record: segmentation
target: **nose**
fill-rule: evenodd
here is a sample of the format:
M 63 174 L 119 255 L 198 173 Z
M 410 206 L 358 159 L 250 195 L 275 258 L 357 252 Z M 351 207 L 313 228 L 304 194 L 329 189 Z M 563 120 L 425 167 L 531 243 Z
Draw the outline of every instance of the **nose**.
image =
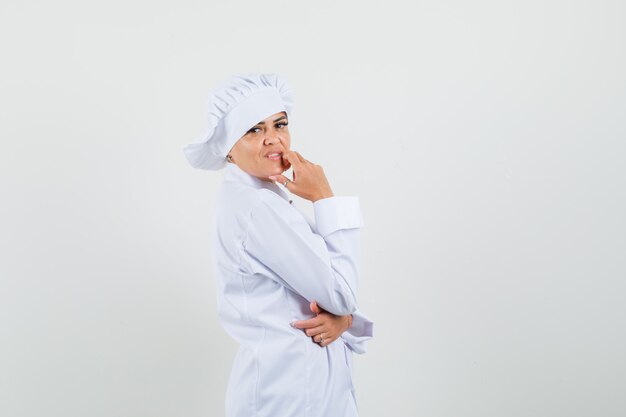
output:
M 280 139 L 276 133 L 268 133 L 265 139 L 265 143 L 268 144 L 272 144 L 276 143 L 281 140 Z

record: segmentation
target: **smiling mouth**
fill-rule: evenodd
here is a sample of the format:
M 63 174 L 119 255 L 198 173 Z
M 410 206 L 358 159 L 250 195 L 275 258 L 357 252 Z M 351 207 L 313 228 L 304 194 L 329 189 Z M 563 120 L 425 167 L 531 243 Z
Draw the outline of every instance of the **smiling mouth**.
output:
M 280 160 L 282 157 L 282 153 L 273 153 L 268 155 L 265 157 L 271 160 Z

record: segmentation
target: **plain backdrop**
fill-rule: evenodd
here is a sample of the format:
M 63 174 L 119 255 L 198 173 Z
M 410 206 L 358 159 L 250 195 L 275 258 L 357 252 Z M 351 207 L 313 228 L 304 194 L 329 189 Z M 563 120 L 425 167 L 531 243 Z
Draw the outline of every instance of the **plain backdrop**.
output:
M 45 2 L 5 0 L 0 5 L 0 415 L 4 417 L 195 417 L 222 416 L 226 384 L 236 346 L 218 324 L 209 235 L 214 193 L 223 173 L 193 170 L 184 158 L 182 146 L 198 139 L 205 129 L 207 92 L 234 72 L 275 72 L 289 80 L 296 103 L 290 121 L 292 148 L 324 168 L 336 195 L 359 195 L 364 218 L 360 308 L 376 322 L 366 355 L 354 355 L 354 377 L 361 416 L 495 417 L 626 416 L 626 30 L 624 1 L 288 1 L 63 1 Z M 311 211 L 311 203 L 293 196 L 299 209 Z

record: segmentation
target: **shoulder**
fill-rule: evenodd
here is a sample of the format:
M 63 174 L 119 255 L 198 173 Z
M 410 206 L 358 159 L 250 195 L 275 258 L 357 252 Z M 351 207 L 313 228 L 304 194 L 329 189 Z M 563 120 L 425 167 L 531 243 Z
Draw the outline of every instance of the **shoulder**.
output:
M 245 184 L 233 182 L 225 182 L 220 185 L 216 195 L 216 209 L 224 214 L 239 214 L 248 211 L 260 198 L 260 190 Z
M 288 221 L 298 214 L 292 205 L 280 195 L 268 189 L 258 189 L 252 200 L 250 208 L 250 220 L 257 221 L 261 221 L 266 217 L 277 217 Z
M 250 240 L 258 243 L 263 241 L 263 245 L 270 244 L 290 244 L 298 240 L 307 239 L 314 231 L 314 229 L 306 217 L 283 197 L 270 190 L 264 189 L 260 190 L 246 220 L 244 235 L 244 240 Z
M 251 219 L 254 213 L 257 217 L 263 213 L 275 213 L 280 216 L 286 215 L 291 209 L 291 204 L 279 195 L 272 191 L 264 188 L 255 188 L 245 184 L 235 183 L 223 183 L 218 190 L 215 205 L 215 214 L 217 219 L 229 224 L 228 220 L 235 221 L 241 226 L 245 226 Z

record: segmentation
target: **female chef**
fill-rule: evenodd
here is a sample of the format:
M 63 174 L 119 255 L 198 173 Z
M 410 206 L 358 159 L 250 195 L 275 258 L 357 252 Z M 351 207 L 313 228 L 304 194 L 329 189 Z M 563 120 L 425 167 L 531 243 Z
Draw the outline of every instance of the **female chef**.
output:
M 357 296 L 360 256 L 360 228 L 363 222 L 357 196 L 334 196 L 322 167 L 307 160 L 292 149 L 288 125 L 293 106 L 292 92 L 285 79 L 276 74 L 251 73 L 235 75 L 212 91 L 209 98 L 209 129 L 201 141 L 187 145 L 183 151 L 193 168 L 224 171 L 223 180 L 217 192 L 212 229 L 213 259 L 212 267 L 216 279 L 218 313 L 221 325 L 239 344 L 228 383 L 225 407 L 227 417 L 357 417 L 358 411 L 352 379 L 352 352 L 365 353 L 365 343 L 373 337 L 373 322 L 358 309 Z M 291 204 L 288 191 L 313 203 L 314 223 Z M 292 181 L 282 174 L 290 168 L 294 171 Z

